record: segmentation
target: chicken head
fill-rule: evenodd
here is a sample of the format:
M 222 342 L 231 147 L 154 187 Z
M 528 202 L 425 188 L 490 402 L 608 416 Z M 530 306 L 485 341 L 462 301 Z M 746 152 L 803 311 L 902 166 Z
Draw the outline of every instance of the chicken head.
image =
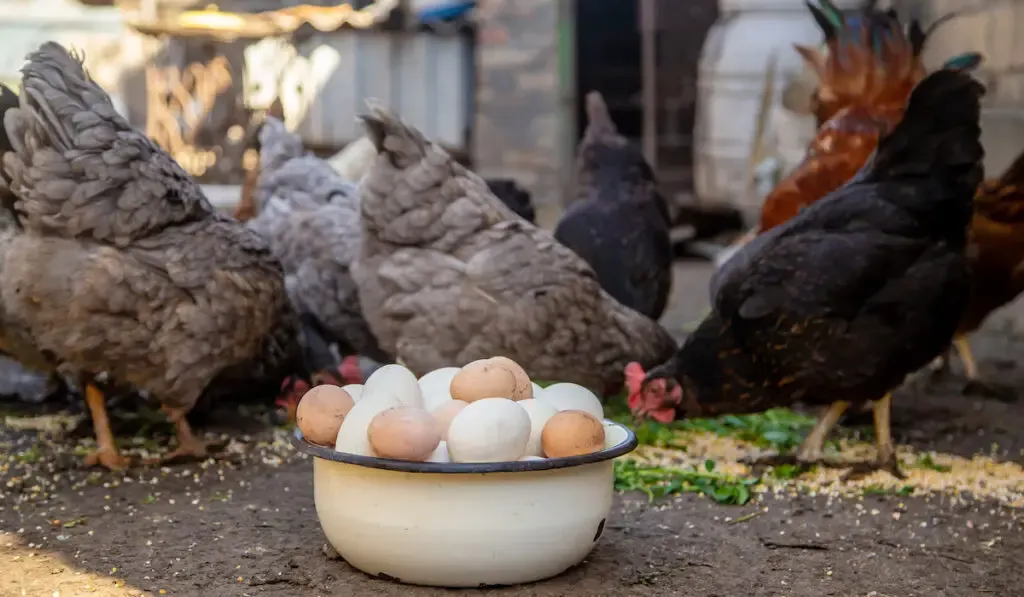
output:
M 681 386 L 669 379 L 655 379 L 645 384 L 646 374 L 640 364 L 633 362 L 627 365 L 625 369 L 625 376 L 628 395 L 627 404 L 634 417 L 640 421 L 650 419 L 665 424 L 670 423 L 676 418 L 676 406 L 682 402 L 683 394 Z
M 362 370 L 359 366 L 358 356 L 349 356 L 344 358 L 336 370 L 323 370 L 312 375 L 312 386 L 304 380 L 293 378 L 288 378 L 282 383 L 280 396 L 274 404 L 287 412 L 287 422 L 295 421 L 298 404 L 304 394 L 313 387 L 325 384 L 341 386 L 352 384 L 360 384 L 364 382 Z

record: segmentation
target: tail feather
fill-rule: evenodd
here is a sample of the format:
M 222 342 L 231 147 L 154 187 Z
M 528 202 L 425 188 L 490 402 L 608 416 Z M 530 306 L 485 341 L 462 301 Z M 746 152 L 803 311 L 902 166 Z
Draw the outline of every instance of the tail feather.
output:
M 985 92 L 984 86 L 964 71 L 943 69 L 933 73 L 921 81 L 912 92 L 904 117 L 891 133 L 880 141 L 875 157 L 856 178 L 860 180 L 883 180 L 895 177 L 939 175 L 950 182 L 970 188 L 972 194 L 982 178 L 981 161 L 985 153 L 980 143 L 980 100 Z
M 358 116 L 367 131 L 367 136 L 376 148 L 378 153 L 387 155 L 395 166 L 401 168 L 410 165 L 423 158 L 430 143 L 419 131 L 403 122 L 399 117 L 374 100 L 368 100 L 369 113 Z
M 11 180 L 11 189 L 17 196 L 16 209 L 26 227 L 70 237 L 89 236 L 99 241 L 121 245 L 182 222 L 204 218 L 216 212 L 199 187 L 173 159 L 146 136 L 133 128 L 115 109 L 109 96 L 86 73 L 80 57 L 49 41 L 28 55 L 22 78 L 20 106 L 6 110 L 3 123 L 13 150 L 4 155 L 4 172 Z
M 7 86 L 0 84 L 0 165 L 2 165 L 2 157 L 14 149 L 10 138 L 3 124 L 6 115 L 12 108 L 16 109 L 19 105 L 19 96 Z M 6 223 L 11 222 L 17 227 L 21 229 L 21 223 L 15 209 L 16 198 L 9 188 L 10 179 L 0 166 L 0 207 L 5 213 L 5 217 L 1 219 L 0 228 L 6 228 Z

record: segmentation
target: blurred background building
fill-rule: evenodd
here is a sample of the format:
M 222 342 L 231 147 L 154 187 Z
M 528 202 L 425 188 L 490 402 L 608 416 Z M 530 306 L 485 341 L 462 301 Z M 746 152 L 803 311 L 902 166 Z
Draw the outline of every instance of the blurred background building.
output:
M 0 21 L 0 79 L 16 82 L 23 55 L 48 38 L 83 49 L 92 75 L 115 96 L 120 110 L 151 134 L 206 184 L 238 184 L 252 163 L 253 123 L 275 103 L 311 149 L 328 155 L 362 134 L 355 119 L 366 97 L 378 97 L 487 176 L 515 178 L 532 191 L 542 223 L 557 215 L 571 191 L 573 150 L 583 127 L 582 96 L 591 89 L 602 91 L 621 130 L 644 147 L 666 192 L 680 202 L 728 202 L 751 214 L 760 201 L 750 185 L 755 160 L 774 155 L 783 171 L 796 164 L 813 132 L 811 119 L 784 106 L 782 96 L 803 68 L 791 44 L 820 42 L 820 33 L 801 0 L 483 0 L 464 2 L 438 0 L 355 2 L 347 9 L 297 9 L 295 0 L 222 0 L 216 8 L 237 18 L 182 18 L 186 11 L 203 11 L 210 3 L 199 0 L 7 0 Z M 984 124 L 989 167 L 996 171 L 1007 165 L 1024 135 L 1024 51 L 1013 32 L 1024 23 L 1023 0 L 892 0 L 897 9 L 926 23 L 954 10 L 967 13 L 944 25 L 930 42 L 926 59 L 930 66 L 959 51 L 979 50 L 987 57 L 981 75 L 990 85 Z M 841 0 L 840 7 L 856 7 L 864 0 Z M 769 104 L 764 104 L 766 81 L 770 82 Z M 308 3 L 329 8 L 329 1 Z

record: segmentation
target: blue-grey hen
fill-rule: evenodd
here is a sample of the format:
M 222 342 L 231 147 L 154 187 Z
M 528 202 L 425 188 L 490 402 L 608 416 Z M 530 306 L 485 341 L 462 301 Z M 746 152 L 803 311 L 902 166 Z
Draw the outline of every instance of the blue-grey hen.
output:
M 92 382 L 104 373 L 159 400 L 176 427 L 179 446 L 166 458 L 207 456 L 207 445 L 192 432 L 184 416 L 198 401 L 231 392 L 265 391 L 276 396 L 286 376 L 305 372 L 298 319 L 288 300 L 282 268 L 260 235 L 213 208 L 198 185 L 163 151 L 116 112 L 107 94 L 87 76 L 79 58 L 52 41 L 29 54 L 23 70 L 19 106 L 7 109 L 2 122 L 13 149 L 3 156 L 3 169 L 16 200 L 13 208 L 24 229 L 14 237 L 4 257 L 0 296 L 9 316 L 27 331 L 35 346 L 84 387 L 99 446 L 87 461 L 118 469 L 126 465 L 109 427 L 104 397 Z
M 308 362 L 315 372 L 332 372 L 338 367 L 346 383 L 361 383 L 365 375 L 353 357 L 360 355 L 378 362 L 389 362 L 391 357 L 382 351 L 363 316 L 357 289 L 349 268 L 359 253 L 363 241 L 356 185 L 344 179 L 328 162 L 306 152 L 299 136 L 289 131 L 281 120 L 271 117 L 260 128 L 260 173 L 254 197 L 260 207 L 257 215 L 246 224 L 267 239 L 274 254 L 282 262 L 289 297 L 302 319 Z M 334 344 L 345 359 L 340 368 L 330 348 Z M 352 366 L 356 366 L 355 375 L 346 375 Z M 291 412 L 296 404 L 286 404 Z
M 970 289 L 969 263 L 965 253 L 974 193 L 983 176 L 979 115 L 983 86 L 963 71 L 941 69 L 922 80 L 912 91 L 903 120 L 880 142 L 876 154 L 851 181 L 785 223 L 756 237 L 719 270 L 712 282 L 712 310 L 672 359 L 649 372 L 630 404 L 639 416 L 667 409 L 679 418 L 760 411 L 800 401 L 830 405 L 796 454 L 801 461 L 820 459 L 824 439 L 847 407 L 873 401 L 878 454 L 873 466 L 900 474 L 890 433 L 890 392 L 948 347 L 967 305 Z
M 659 319 L 666 308 L 672 281 L 672 251 L 668 206 L 657 190 L 654 174 L 637 146 L 620 135 L 600 94 L 592 91 L 586 97 L 587 128 L 578 148 L 576 181 L 579 199 L 570 205 L 555 229 L 555 238 L 583 258 L 595 271 L 602 288 L 621 303 L 652 319 Z

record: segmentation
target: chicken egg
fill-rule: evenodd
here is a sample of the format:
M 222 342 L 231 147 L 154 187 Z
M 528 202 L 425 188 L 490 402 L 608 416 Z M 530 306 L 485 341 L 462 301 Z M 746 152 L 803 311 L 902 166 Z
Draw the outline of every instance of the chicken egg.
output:
M 449 400 L 431 412 L 442 440 L 447 440 L 448 432 L 452 420 L 467 406 L 466 402 L 459 400 Z
M 541 439 L 542 432 L 545 425 L 550 418 L 556 415 L 558 411 L 552 406 L 546 402 L 534 399 L 530 399 L 520 401 L 516 403 L 526 411 L 531 421 L 531 430 L 528 442 L 524 453 L 529 456 L 542 456 L 543 454 Z
M 447 447 L 452 461 L 466 463 L 500 462 L 515 461 L 523 456 L 530 433 L 530 418 L 526 411 L 516 402 L 506 398 L 484 398 L 469 404 L 458 413 L 452 421 L 448 431 Z
M 520 461 L 539 461 L 546 460 L 545 458 L 541 456 L 530 455 L 526 455 L 521 458 L 520 457 Z
M 418 380 L 418 384 L 420 388 L 425 409 L 429 411 L 434 411 L 439 406 L 452 399 L 450 391 L 451 381 L 460 370 L 458 367 L 446 367 L 429 372 Z
M 447 447 L 447 443 L 442 440 L 428 458 L 427 462 L 444 463 L 450 463 L 451 459 Z
M 425 461 L 430 457 L 441 441 L 435 421 L 429 413 L 421 408 L 402 406 L 385 410 L 377 414 L 371 421 L 367 430 L 368 441 L 374 453 L 379 457 L 411 461 Z
M 541 394 L 542 394 L 544 389 L 535 382 L 531 382 L 532 390 L 532 396 L 536 399 Z
M 386 395 L 392 396 L 404 405 L 422 408 L 423 404 L 422 394 L 415 375 L 408 369 L 400 365 L 390 364 L 379 368 L 365 381 L 363 392 L 363 396 L 375 398 Z
M 363 398 L 355 404 L 346 416 L 339 429 L 335 444 L 335 451 L 367 456 L 375 456 L 368 438 L 368 427 L 370 423 L 377 414 L 388 409 L 403 406 L 394 396 L 387 394 L 380 395 L 376 397 L 368 396 L 364 393 Z
M 316 444 L 327 446 L 333 445 L 345 417 L 355 405 L 351 395 L 342 388 L 331 385 L 321 385 L 308 390 L 299 401 L 296 412 L 296 423 L 306 440 Z
M 580 410 L 564 410 L 549 419 L 542 432 L 542 445 L 545 456 L 552 458 L 560 458 L 588 454 L 604 449 L 605 437 L 605 431 L 601 420 L 595 417 L 590 413 Z
M 346 391 L 350 396 L 354 402 L 358 402 L 361 399 L 364 387 L 362 384 L 349 384 L 341 387 Z
M 512 399 L 518 401 L 525 400 L 533 398 L 533 385 L 526 371 L 517 363 L 511 359 L 503 356 L 496 356 L 488 360 L 492 362 L 496 363 L 506 368 L 512 373 L 516 380 L 516 387 L 513 394 Z
M 604 417 L 603 405 L 597 396 L 588 389 L 580 385 L 572 383 L 559 383 L 546 387 L 539 398 L 551 405 L 559 411 L 572 410 L 580 410 L 590 413 L 601 421 Z
M 490 360 L 486 359 L 472 362 L 463 367 L 452 379 L 450 385 L 450 394 L 453 399 L 460 400 L 470 403 L 480 399 L 497 397 L 511 399 L 516 392 L 517 384 L 515 376 L 508 368 Z

